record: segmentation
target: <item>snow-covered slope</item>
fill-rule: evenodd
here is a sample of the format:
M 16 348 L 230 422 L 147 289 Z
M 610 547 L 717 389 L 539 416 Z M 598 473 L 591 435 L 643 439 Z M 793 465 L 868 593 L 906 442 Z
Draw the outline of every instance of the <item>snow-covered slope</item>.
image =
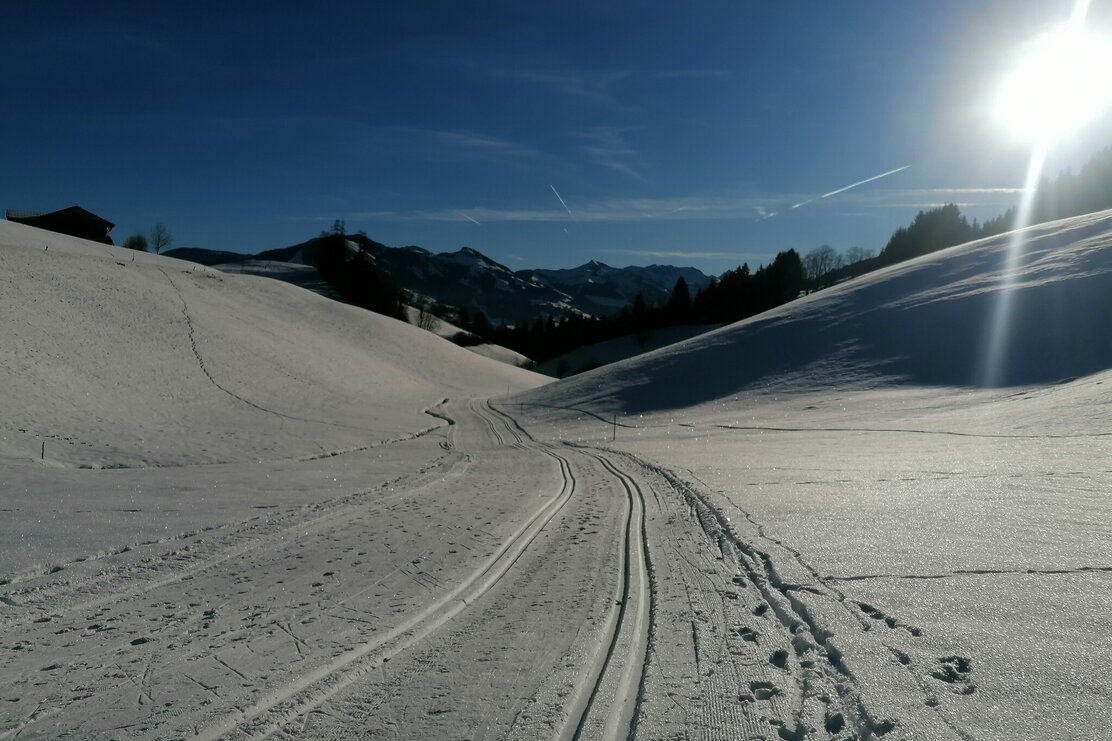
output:
M 643 336 L 629 335 L 581 347 L 538 365 L 535 371 L 554 377 L 563 377 L 652 351 L 716 329 L 722 325 L 680 325 L 646 331 Z
M 521 368 L 529 368 L 533 365 L 533 361 L 520 353 L 496 344 L 488 343 L 482 343 L 475 345 L 469 345 L 465 349 L 482 356 Z M 449 341 L 459 333 L 469 334 L 457 326 L 437 317 L 434 323 L 435 325 L 430 331 L 437 336 Z M 407 321 L 416 326 L 419 322 L 420 310 L 411 306 L 406 306 Z
M 1005 290 L 1010 234 L 948 249 L 847 282 L 722 329 L 537 391 L 533 399 L 592 406 L 602 412 L 640 413 L 712 403 L 730 404 L 739 394 L 887 385 L 973 387 L 1047 384 L 1112 368 L 1112 337 L 1106 323 L 1112 312 L 1112 213 L 1106 212 L 1032 227 L 1024 233 L 1023 250 L 1009 288 Z M 1004 337 L 998 375 L 989 376 L 994 337 Z M 997 324 L 1003 298 L 1005 322 Z
M 0 458 L 39 458 L 46 440 L 46 461 L 69 466 L 135 466 L 305 456 L 410 435 L 437 423 L 422 411 L 447 396 L 487 394 L 536 385 L 541 377 L 477 356 L 407 324 L 337 303 L 285 283 L 246 275 L 231 275 L 195 264 L 96 244 L 0 221 L 0 244 L 5 266 L 0 294 L 0 389 Z
M 292 284 L 334 300 L 339 300 L 335 290 L 322 278 L 316 267 L 299 263 L 249 259 L 235 262 L 217 264 L 212 267 L 225 273 L 266 277 Z

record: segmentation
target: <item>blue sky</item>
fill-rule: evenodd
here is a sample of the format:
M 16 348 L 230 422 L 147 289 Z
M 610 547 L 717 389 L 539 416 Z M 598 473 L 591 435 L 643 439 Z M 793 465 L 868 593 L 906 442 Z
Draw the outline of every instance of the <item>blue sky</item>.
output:
M 755 266 L 781 249 L 879 247 L 920 209 L 955 201 L 972 217 L 993 217 L 1018 199 L 1028 152 L 992 125 L 988 104 L 1013 48 L 1070 14 L 1071 1 L 989 0 L 644 3 L 619 0 L 547 3 L 520 2 L 305 3 L 21 3 L 6 10 L 0 65 L 6 72 L 0 128 L 0 208 L 51 209 L 78 203 L 115 222 L 117 242 L 162 220 L 179 245 L 250 252 L 297 243 L 329 227 L 336 218 L 386 244 L 446 251 L 469 245 L 512 267 L 568 267 L 596 258 L 613 265 L 673 263 L 716 273 L 745 261 Z M 1112 141 L 1107 117 L 1062 144 L 1049 166 L 1073 165 Z M 907 164 L 901 172 L 795 209 L 789 206 Z M 1109 28 L 1109 2 L 1093 0 L 1089 24 Z

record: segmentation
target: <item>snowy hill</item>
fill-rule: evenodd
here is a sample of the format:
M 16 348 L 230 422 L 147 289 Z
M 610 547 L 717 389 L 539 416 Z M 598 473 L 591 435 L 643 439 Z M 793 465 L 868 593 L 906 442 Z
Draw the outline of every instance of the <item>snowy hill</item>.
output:
M 334 302 L 286 283 L 245 275 L 233 275 L 169 258 L 108 247 L 0 221 L 0 247 L 5 255 L 5 288 L 0 294 L 0 347 L 1 421 L 0 458 L 39 458 L 42 439 L 47 439 L 46 460 L 65 466 L 135 466 L 303 456 L 413 434 L 437 422 L 422 411 L 447 395 L 492 392 L 539 383 L 543 378 L 475 355 L 407 324 Z
M 534 397 L 632 414 L 718 403 L 730 404 L 741 394 L 881 386 L 1020 386 L 1050 384 L 1112 368 L 1112 340 L 1105 320 L 1112 315 L 1112 213 L 1106 212 L 1033 227 L 1027 231 L 1012 290 L 1002 291 L 1001 282 L 1007 271 L 1009 234 L 956 247 L 864 276 L 710 333 L 537 391 Z M 998 378 L 986 382 L 1000 297 L 1008 297 Z
M 210 266 L 218 264 L 230 264 L 248 260 L 253 256 L 242 253 L 206 249 L 202 248 L 179 247 L 161 252 L 163 256 Z
M 560 378 L 655 350 L 716 329 L 721 325 L 679 325 L 646 331 L 643 335 L 628 335 L 581 347 L 537 365 L 533 370 L 553 377 Z
M 313 266 L 298 263 L 280 262 L 265 260 L 248 259 L 238 261 L 213 264 L 212 267 L 224 273 L 251 275 L 270 278 L 292 284 L 313 292 L 324 297 L 339 301 L 339 296 L 329 284 L 321 278 L 319 271 Z
M 313 292 L 329 299 L 340 300 L 334 289 L 320 277 L 319 271 L 311 265 L 263 260 L 250 259 L 229 263 L 220 263 L 211 267 L 226 273 L 261 276 L 289 283 Z M 516 352 L 494 344 L 484 344 L 465 347 L 471 352 L 521 368 L 527 368 L 533 363 L 530 359 Z M 449 340 L 463 330 L 438 318 L 434 335 Z M 407 322 L 417 326 L 419 311 L 412 307 L 406 307 Z

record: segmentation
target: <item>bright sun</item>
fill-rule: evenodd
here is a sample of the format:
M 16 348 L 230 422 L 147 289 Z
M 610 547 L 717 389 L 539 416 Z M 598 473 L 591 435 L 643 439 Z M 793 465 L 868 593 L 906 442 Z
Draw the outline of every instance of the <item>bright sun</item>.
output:
M 995 104 L 995 116 L 1005 127 L 1018 137 L 1037 145 L 1048 146 L 1099 116 L 1112 101 L 1112 49 L 1106 39 L 1086 30 L 1079 24 L 1071 23 L 1060 27 L 1038 38 L 1027 47 L 1015 67 L 1005 80 Z

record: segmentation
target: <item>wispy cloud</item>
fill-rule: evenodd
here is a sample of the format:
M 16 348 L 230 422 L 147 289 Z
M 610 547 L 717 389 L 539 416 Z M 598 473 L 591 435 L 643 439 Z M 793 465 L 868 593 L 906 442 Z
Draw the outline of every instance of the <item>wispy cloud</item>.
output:
M 272 136 L 293 137 L 309 136 L 310 132 L 368 150 L 379 151 L 384 149 L 412 153 L 431 154 L 438 158 L 527 161 L 532 163 L 554 161 L 554 157 L 526 143 L 492 133 L 462 129 L 441 129 L 406 126 L 374 126 L 358 119 L 315 114 L 298 114 L 286 116 L 227 116 L 190 119 L 190 126 L 203 126 L 208 130 L 241 137 L 260 133 Z M 149 114 L 145 116 L 133 116 L 136 128 L 179 119 L 179 114 Z M 127 124 L 128 117 L 114 116 L 104 118 L 103 126 L 119 127 Z
M 651 77 L 668 80 L 714 79 L 723 79 L 730 76 L 730 71 L 725 69 L 707 68 L 700 69 L 689 69 L 659 70 L 646 73 Z
M 559 66 L 547 67 L 516 67 L 503 65 L 493 65 L 475 68 L 487 77 L 543 87 L 556 94 L 615 106 L 619 106 L 618 93 L 623 84 L 649 81 L 704 80 L 725 79 L 731 74 L 727 69 L 707 68 L 644 70 L 595 70 L 573 69 Z
M 586 142 L 579 148 L 599 165 L 639 180 L 644 180 L 645 162 L 638 152 L 631 147 L 626 140 L 626 136 L 632 130 L 612 127 L 595 127 L 577 133 L 577 137 Z
M 931 209 L 940 208 L 947 205 L 955 205 L 961 208 L 966 208 L 989 205 L 1001 205 L 1007 202 L 998 202 L 988 203 L 968 201 L 959 201 L 952 199 L 941 201 L 930 201 L 924 200 L 902 201 L 896 201 L 866 204 L 861 204 L 867 207 L 876 209 L 891 208 L 908 208 Z
M 937 208 L 948 204 L 952 204 L 965 208 L 992 206 L 1005 207 L 1015 204 L 1023 193 L 1027 192 L 1027 188 L 1017 187 L 955 187 L 951 188 L 900 189 L 881 192 L 881 197 L 864 198 L 860 197 L 851 198 L 854 204 L 865 208 Z
M 815 196 L 801 200 L 783 197 L 771 197 L 766 200 L 767 205 L 757 218 L 758 222 L 813 203 L 817 207 L 824 204 L 824 199 L 832 195 L 838 195 L 838 201 L 859 208 L 881 209 L 886 208 L 915 208 L 924 209 L 935 208 L 948 204 L 953 204 L 963 208 L 980 207 L 1006 207 L 1014 204 L 1025 189 L 1020 187 L 960 187 L 905 189 L 874 189 L 863 192 L 844 193 L 855 186 L 836 190 L 822 196 Z
M 735 252 L 731 251 L 702 251 L 666 250 L 628 249 L 611 249 L 603 251 L 608 254 L 616 254 L 634 257 L 658 259 L 722 260 L 730 260 L 747 261 L 767 258 L 765 254 Z
M 1020 187 L 982 187 L 978 188 L 964 187 L 957 187 L 953 188 L 904 189 L 897 192 L 906 194 L 910 193 L 923 194 L 997 194 L 1021 194 L 1026 192 L 1031 189 Z
M 658 221 L 705 221 L 728 220 L 757 223 L 779 214 L 791 213 L 790 204 L 799 202 L 800 194 L 783 193 L 767 195 L 732 196 L 686 196 L 663 198 L 613 198 L 594 201 L 575 200 L 574 220 L 579 223 Z M 887 190 L 883 189 L 847 193 L 836 199 L 819 200 L 815 207 L 827 207 L 840 203 L 839 214 L 849 210 L 857 214 L 870 209 L 893 208 L 931 208 L 953 202 L 962 207 L 993 206 L 1007 207 L 1022 188 L 948 188 Z M 494 206 L 459 206 L 450 208 L 404 211 L 356 211 L 340 215 L 349 220 L 408 222 L 425 221 L 454 222 L 567 222 L 570 211 L 561 194 L 552 187 L 554 197 L 547 196 L 552 205 L 521 208 L 501 208 Z M 330 222 L 337 217 L 335 212 L 306 220 Z
M 492 158 L 540 159 L 546 157 L 545 153 L 519 142 L 487 134 L 468 131 L 461 131 L 418 129 L 402 129 L 414 139 L 433 144 L 439 149 L 459 155 Z
M 686 220 L 751 219 L 757 212 L 758 203 L 752 199 L 683 197 L 656 199 L 611 199 L 577 204 L 573 217 L 578 222 L 615 222 L 648 220 Z M 553 188 L 553 207 L 510 209 L 487 207 L 477 207 L 406 211 L 365 211 L 346 214 L 345 218 L 354 220 L 419 221 L 460 221 L 467 217 L 483 222 L 540 222 L 567 221 L 570 211 L 560 193 Z M 335 219 L 334 214 L 330 216 L 323 220 Z
M 619 71 L 599 72 L 590 72 L 570 70 L 512 69 L 490 69 L 486 72 L 491 77 L 544 87 L 559 95 L 583 99 L 610 105 L 618 104 L 612 92 L 614 85 L 629 76 L 628 72 Z

